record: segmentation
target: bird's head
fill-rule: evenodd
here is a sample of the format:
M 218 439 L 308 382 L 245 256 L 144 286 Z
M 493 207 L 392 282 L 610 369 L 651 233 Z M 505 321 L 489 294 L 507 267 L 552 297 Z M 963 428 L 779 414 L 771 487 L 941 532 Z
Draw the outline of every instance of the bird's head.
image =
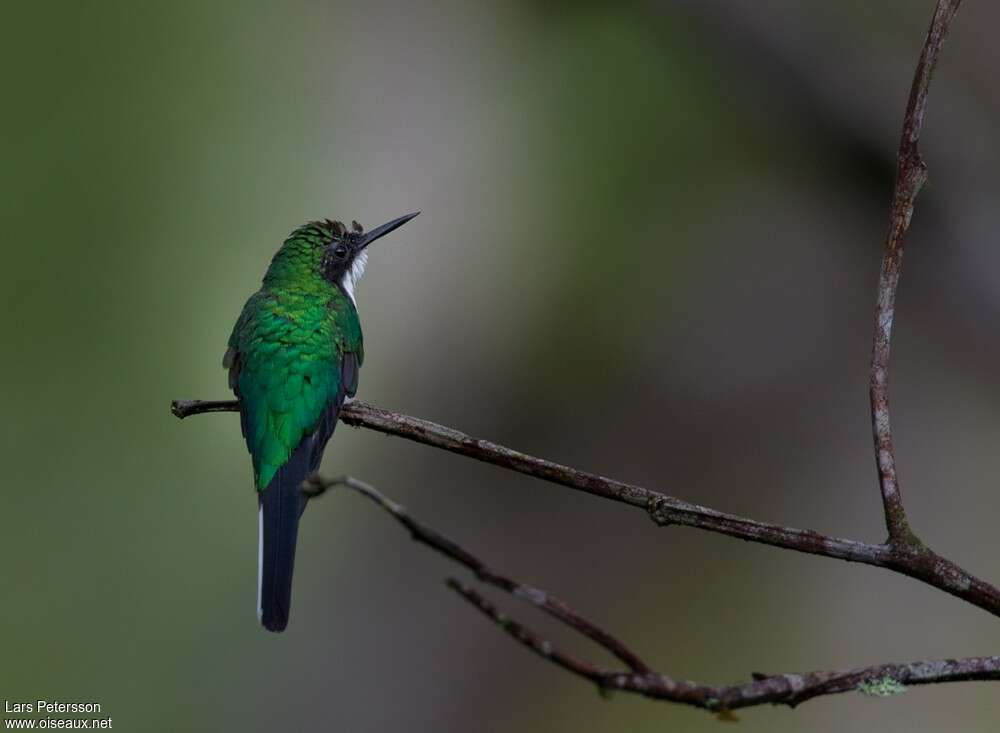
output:
M 307 224 L 293 232 L 276 255 L 265 277 L 265 284 L 296 287 L 309 287 L 311 282 L 324 282 L 339 288 L 353 301 L 355 288 L 364 272 L 368 256 L 367 248 L 371 243 L 395 230 L 416 216 L 419 211 L 395 219 L 367 232 L 355 220 L 350 228 L 338 221 L 328 220 Z
M 367 232 L 355 220 L 350 230 L 338 221 L 326 221 L 327 226 L 332 236 L 324 251 L 321 266 L 323 276 L 329 283 L 340 286 L 353 301 L 355 286 L 364 273 L 368 257 L 367 247 L 376 240 L 390 233 L 416 216 L 420 212 L 416 212 L 395 219 Z

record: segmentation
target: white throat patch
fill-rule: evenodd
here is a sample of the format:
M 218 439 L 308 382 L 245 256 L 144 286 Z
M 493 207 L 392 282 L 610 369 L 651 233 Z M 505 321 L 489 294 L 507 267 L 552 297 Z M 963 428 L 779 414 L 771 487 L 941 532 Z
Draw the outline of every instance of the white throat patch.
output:
M 343 274 L 341 282 L 342 287 L 356 307 L 355 292 L 356 285 L 363 275 L 368 261 L 368 254 L 366 248 L 356 256 L 351 265 Z

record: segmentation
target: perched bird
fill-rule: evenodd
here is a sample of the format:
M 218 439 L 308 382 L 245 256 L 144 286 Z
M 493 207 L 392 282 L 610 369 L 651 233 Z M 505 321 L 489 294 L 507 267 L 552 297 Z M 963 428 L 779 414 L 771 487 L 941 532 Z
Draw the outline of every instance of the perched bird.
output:
M 335 429 L 342 404 L 356 393 L 363 356 L 362 333 L 355 301 L 355 289 L 368 261 L 367 245 L 416 217 L 416 213 L 396 219 L 366 233 L 355 221 L 350 231 L 339 221 L 311 222 L 293 231 L 275 255 L 265 275 L 261 289 L 249 298 L 231 334 L 222 365 L 229 369 L 229 385 L 239 399 L 242 431 L 251 455 L 259 507 L 258 615 L 265 629 L 281 632 L 288 624 L 295 550 L 300 517 L 309 499 L 301 492 L 302 482 L 318 469 L 326 443 Z

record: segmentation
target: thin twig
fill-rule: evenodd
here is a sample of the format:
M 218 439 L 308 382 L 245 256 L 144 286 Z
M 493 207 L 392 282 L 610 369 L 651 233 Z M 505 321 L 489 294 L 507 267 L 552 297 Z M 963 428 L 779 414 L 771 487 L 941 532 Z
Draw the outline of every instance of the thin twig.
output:
M 897 172 L 890 213 L 890 226 L 880 273 L 874 329 L 869 388 L 875 452 L 889 544 L 920 548 L 920 542 L 910 528 L 903 503 L 896 469 L 890 417 L 888 385 L 891 339 L 895 302 L 905 246 L 905 239 L 912 217 L 916 198 L 927 178 L 927 169 L 918 147 L 924 120 L 930 81 L 950 25 L 962 0 L 939 0 L 916 70 L 904 118 L 898 156 Z
M 455 578 L 447 578 L 447 585 L 494 622 L 521 644 L 549 662 L 596 684 L 601 691 L 619 690 L 718 712 L 765 704 L 795 705 L 818 696 L 858 690 L 880 695 L 902 691 L 902 686 L 970 680 L 1000 680 L 1000 657 L 981 657 L 953 660 L 926 660 L 902 664 L 886 664 L 845 671 L 823 671 L 804 674 L 754 675 L 751 681 L 736 685 L 710 686 L 675 679 L 654 671 L 620 640 L 544 590 L 521 583 L 495 571 L 461 544 L 416 519 L 401 506 L 367 483 L 348 476 L 329 480 L 314 476 L 303 488 L 314 498 L 339 485 L 350 488 L 366 497 L 388 513 L 410 532 L 412 538 L 471 570 L 481 580 L 533 604 L 564 624 L 603 647 L 627 666 L 627 671 L 608 670 L 562 650 L 502 612 L 473 588 Z
M 903 692 L 907 686 L 978 680 L 1000 680 L 1000 656 L 937 660 L 923 660 L 907 663 L 892 663 L 839 671 L 818 671 L 802 674 L 753 675 L 752 681 L 734 685 L 710 686 L 673 678 L 654 672 L 643 674 L 618 672 L 601 668 L 567 654 L 500 612 L 477 592 L 454 578 L 449 578 L 447 584 L 519 642 L 540 656 L 577 675 L 594 682 L 602 691 L 619 690 L 639 694 L 649 698 L 685 704 L 712 711 L 719 712 L 768 704 L 783 704 L 792 707 L 817 697 L 853 691 L 882 697 Z
M 349 476 L 344 476 L 329 480 L 314 477 L 305 484 L 304 492 L 312 496 L 318 496 L 336 486 L 345 486 L 354 490 L 376 503 L 409 530 L 413 539 L 433 548 L 472 571 L 477 578 L 529 602 L 604 647 L 633 671 L 641 674 L 649 672 L 648 666 L 621 642 L 584 618 L 559 599 L 541 590 L 519 583 L 492 570 L 481 561 L 458 544 L 408 515 L 403 507 L 387 498 L 371 485 Z
M 968 573 L 954 563 L 924 547 L 873 544 L 823 535 L 813 531 L 765 523 L 690 503 L 666 494 L 583 471 L 523 453 L 501 445 L 467 435 L 457 430 L 415 417 L 392 412 L 356 400 L 343 406 L 340 418 L 346 424 L 396 436 L 496 465 L 500 467 L 642 509 L 660 526 L 678 525 L 690 527 L 790 550 L 885 568 L 907 575 L 969 602 L 1000 617 L 1000 590 Z M 174 401 L 171 412 L 181 418 L 206 412 L 239 411 L 237 401 Z

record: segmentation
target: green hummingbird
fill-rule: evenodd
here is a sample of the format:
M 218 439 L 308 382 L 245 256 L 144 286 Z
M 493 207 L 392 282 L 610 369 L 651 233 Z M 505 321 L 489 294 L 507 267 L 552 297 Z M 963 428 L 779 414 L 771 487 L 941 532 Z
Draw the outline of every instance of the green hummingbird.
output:
M 275 255 L 263 279 L 262 287 L 248 299 L 230 337 L 222 365 L 229 370 L 229 385 L 239 399 L 242 431 L 252 459 L 259 517 L 258 582 L 258 617 L 266 630 L 284 631 L 289 617 L 293 569 L 299 520 L 309 498 L 301 490 L 302 483 L 319 468 L 325 446 L 334 432 L 342 404 L 355 395 L 363 356 L 362 334 L 354 293 L 368 260 L 367 246 L 414 218 L 419 212 L 395 219 L 366 233 L 356 221 L 350 230 L 339 221 L 310 222 L 293 231 Z

